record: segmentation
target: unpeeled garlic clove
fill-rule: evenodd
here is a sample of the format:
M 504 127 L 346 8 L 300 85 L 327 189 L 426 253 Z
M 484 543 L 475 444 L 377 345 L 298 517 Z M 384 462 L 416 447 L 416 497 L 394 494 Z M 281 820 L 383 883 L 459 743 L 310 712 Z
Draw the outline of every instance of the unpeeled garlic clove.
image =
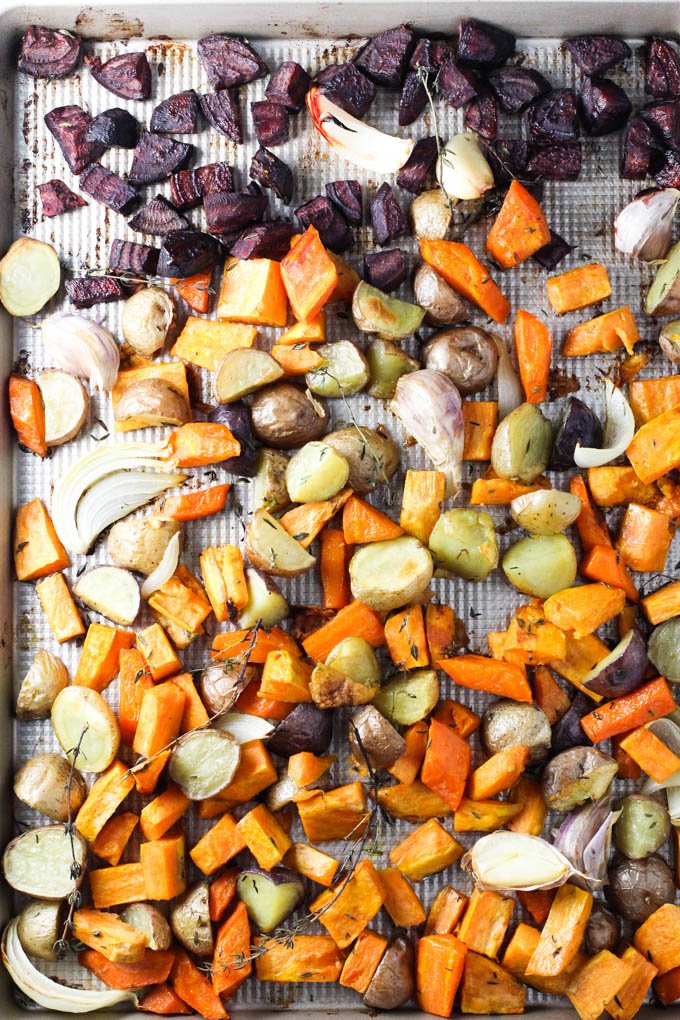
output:
M 103 326 L 84 316 L 73 313 L 54 313 L 42 322 L 41 329 L 43 342 L 61 369 L 76 376 L 88 379 L 93 388 L 107 392 L 112 389 L 119 371 L 120 357 L 118 346 L 112 334 Z
M 499 830 L 479 839 L 463 858 L 461 862 L 463 868 L 472 872 L 480 888 L 502 892 L 527 891 L 555 888 L 567 882 L 573 875 L 578 874 L 569 860 L 551 844 L 539 837 L 503 830 Z
M 472 200 L 479 199 L 487 191 L 494 187 L 493 173 L 479 146 L 476 135 L 472 133 L 461 133 L 450 139 L 440 153 L 437 163 L 437 178 L 442 189 L 449 200 Z
M 672 188 L 646 191 L 640 194 L 620 211 L 614 222 L 615 245 L 617 250 L 643 261 L 651 261 L 664 258 L 670 248 L 673 221 L 676 205 L 680 197 L 680 190 Z

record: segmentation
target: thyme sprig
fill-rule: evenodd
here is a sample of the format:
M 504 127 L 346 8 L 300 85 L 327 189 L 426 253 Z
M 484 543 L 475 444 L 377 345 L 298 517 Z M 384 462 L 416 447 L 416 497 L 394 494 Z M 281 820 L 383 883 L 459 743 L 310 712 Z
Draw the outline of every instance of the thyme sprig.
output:
M 75 747 L 68 752 L 70 759 L 70 766 L 68 778 L 65 787 L 67 806 L 67 820 L 65 824 L 65 830 L 69 837 L 71 850 L 70 878 L 75 882 L 83 875 L 83 868 L 76 856 L 75 847 L 75 826 L 72 815 L 71 797 L 75 775 L 77 760 L 81 753 L 82 744 L 89 727 L 86 723 L 81 732 Z M 58 958 L 63 958 L 69 947 L 70 936 L 73 926 L 73 916 L 75 911 L 81 903 L 81 895 L 78 889 L 74 888 L 67 898 L 68 909 L 62 930 L 61 937 L 54 943 L 54 951 Z

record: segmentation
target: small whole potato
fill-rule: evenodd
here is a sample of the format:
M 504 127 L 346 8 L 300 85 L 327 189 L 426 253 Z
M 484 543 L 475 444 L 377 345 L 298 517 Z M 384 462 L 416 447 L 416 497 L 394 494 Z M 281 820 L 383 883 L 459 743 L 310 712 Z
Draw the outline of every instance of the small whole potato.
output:
M 413 282 L 415 302 L 426 310 L 425 321 L 428 325 L 437 326 L 447 326 L 470 319 L 470 310 L 464 299 L 430 266 L 425 263 L 421 263 L 416 271 Z
M 585 950 L 590 955 L 595 955 L 604 950 L 615 952 L 621 935 L 621 927 L 619 919 L 613 914 L 600 902 L 596 901 L 591 912 L 586 929 L 585 940 Z
M 492 704 L 483 714 L 481 731 L 482 741 L 487 752 L 492 755 L 509 747 L 519 744 L 526 746 L 531 752 L 531 764 L 538 764 L 545 760 L 550 749 L 551 741 L 551 728 L 547 716 L 538 706 L 508 699 L 502 699 Z
M 463 396 L 474 394 L 485 388 L 495 377 L 498 359 L 497 346 L 492 336 L 483 329 L 473 326 L 461 326 L 436 333 L 423 348 L 423 364 L 425 368 L 443 373 L 454 383 Z
M 209 911 L 209 886 L 207 880 L 201 880 L 191 887 L 179 898 L 174 902 L 170 915 L 170 925 L 175 936 L 186 949 L 200 957 L 212 956 L 214 943 Z
M 69 683 L 69 674 L 66 666 L 60 658 L 44 649 L 40 649 L 36 654 L 32 664 L 23 679 L 17 700 L 16 711 L 17 718 L 21 720 L 49 719 L 52 706 L 57 696 Z
M 169 331 L 175 317 L 175 308 L 172 299 L 166 291 L 155 287 L 145 287 L 126 300 L 123 309 L 121 326 L 124 339 L 135 352 L 146 357 L 151 357 L 164 346 Z
M 126 386 L 114 408 L 115 421 L 124 422 L 131 418 L 139 419 L 143 423 L 151 426 L 180 425 L 187 422 L 190 416 L 189 409 L 184 398 L 177 390 L 161 379 L 148 378 L 135 381 Z
M 349 467 L 348 484 L 358 496 L 367 494 L 391 479 L 398 469 L 400 462 L 399 448 L 389 435 L 364 426 L 351 425 L 340 430 L 330 433 L 324 437 L 324 443 L 332 447 L 347 460 Z
M 25 905 L 18 918 L 17 933 L 23 949 L 30 955 L 53 963 L 59 958 L 54 946 L 62 938 L 65 911 L 63 902 L 35 899 Z
M 676 891 L 673 873 L 668 864 L 659 856 L 653 855 L 643 860 L 634 861 L 623 859 L 616 860 L 608 872 L 609 884 L 605 887 L 608 900 L 619 915 L 637 925 L 641 924 L 662 905 L 674 902 Z
M 67 759 L 59 754 L 51 752 L 44 752 L 28 760 L 16 773 L 14 779 L 14 794 L 25 804 L 56 822 L 67 822 L 69 815 L 69 799 L 72 818 L 76 815 L 88 794 L 84 779 L 77 769 L 73 770 L 70 792 L 70 799 L 67 795 L 67 788 L 71 767 Z
M 390 1010 L 396 1009 L 413 997 L 416 991 L 414 950 L 411 941 L 406 938 L 401 937 L 396 939 L 387 947 L 366 991 L 363 998 L 363 1003 L 373 1009 Z
M 620 805 L 621 813 L 614 825 L 613 831 L 614 843 L 618 851 L 630 860 L 643 859 L 661 848 L 670 834 L 671 824 L 669 812 L 664 805 L 652 797 L 641 794 L 631 794 L 623 799 Z
M 554 757 L 545 768 L 542 779 L 543 796 L 549 807 L 560 812 L 569 812 L 589 801 L 596 801 L 606 793 L 618 771 L 618 765 L 613 758 L 596 748 L 585 746 L 578 746 L 562 752 Z
M 280 382 L 265 387 L 254 394 L 251 406 L 251 421 L 254 434 L 260 441 L 273 448 L 286 450 L 301 446 L 310 441 L 318 439 L 323 435 L 329 421 L 329 413 L 325 402 L 319 397 L 312 397 L 295 385 L 285 382 Z
M 417 239 L 440 240 L 445 238 L 452 220 L 451 204 L 441 188 L 434 188 L 423 192 L 414 198 L 409 208 L 408 216 L 413 236 Z
M 126 517 L 114 524 L 109 533 L 107 544 L 110 559 L 115 566 L 148 576 L 154 571 L 161 561 L 171 538 L 181 530 L 181 524 L 173 520 L 161 520 L 149 517 Z
M 240 664 L 232 667 L 225 665 L 211 665 L 201 673 L 198 683 L 199 694 L 209 714 L 212 715 L 228 711 L 248 684 L 256 679 L 259 671 L 255 665 L 247 665 L 243 677 L 240 677 L 241 669 Z

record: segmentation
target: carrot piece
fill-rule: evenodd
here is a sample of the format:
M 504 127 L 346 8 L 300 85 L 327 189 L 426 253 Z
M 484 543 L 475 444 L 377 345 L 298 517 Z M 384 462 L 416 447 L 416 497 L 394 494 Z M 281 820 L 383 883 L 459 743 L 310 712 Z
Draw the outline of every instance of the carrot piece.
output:
M 317 915 L 319 923 L 326 929 L 338 947 L 342 949 L 347 947 L 364 929 L 376 915 L 385 901 L 385 892 L 382 880 L 370 860 L 364 859 L 358 863 L 351 876 L 338 890 L 329 889 L 324 891 L 310 903 L 310 913 Z
M 221 814 L 252 799 L 278 779 L 276 768 L 264 743 L 260 740 L 254 740 L 241 745 L 241 757 L 238 768 L 230 784 L 223 789 L 216 797 L 202 802 L 199 806 L 199 817 L 211 817 L 200 812 L 201 805 L 214 801 L 219 807 L 217 813 Z
M 270 699 L 295 703 L 312 700 L 310 689 L 310 683 L 312 668 L 309 664 L 285 651 L 274 650 L 268 654 L 263 670 L 259 693 L 264 697 Z
M 419 721 L 408 727 L 403 734 L 406 745 L 404 752 L 387 770 L 396 779 L 407 786 L 414 782 L 424 759 L 427 744 L 429 728 L 425 722 Z
M 161 751 L 179 735 L 186 697 L 183 691 L 171 681 L 166 681 L 146 691 L 142 699 L 137 728 L 133 743 L 133 750 L 140 755 L 151 758 Z
M 631 467 L 607 465 L 588 469 L 588 486 L 594 502 L 601 507 L 610 507 L 624 505 L 633 502 L 645 505 L 652 504 L 658 499 L 659 493 L 657 485 L 646 485 L 641 482 Z
M 124 812 L 111 818 L 104 825 L 98 834 L 92 845 L 92 851 L 99 858 L 114 866 L 118 864 L 133 832 L 139 821 L 139 816 L 132 812 Z
M 564 631 L 573 631 L 575 637 L 580 638 L 588 635 L 620 613 L 624 606 L 626 597 L 622 590 L 599 583 L 594 583 L 565 589 L 551 596 L 545 601 L 543 609 L 546 619 Z
M 344 962 L 339 980 L 340 985 L 351 988 L 363 995 L 368 987 L 387 947 L 388 941 L 385 937 L 369 929 L 364 929 L 358 936 Z
M 104 690 L 119 672 L 119 658 L 121 650 L 130 648 L 135 640 L 135 634 L 130 631 L 124 631 L 105 625 L 93 623 L 89 625 L 73 681 L 74 685 L 83 685 L 100 692 Z
M 131 863 L 89 871 L 88 875 L 93 902 L 95 908 L 106 908 L 123 904 L 145 901 L 148 897 L 146 891 L 143 869 L 141 863 Z
M 158 900 L 171 900 L 186 890 L 185 841 L 183 834 L 176 836 L 168 836 L 141 844 L 140 856 L 148 898 Z
M 121 649 L 119 657 L 119 722 L 122 740 L 127 746 L 132 746 L 137 728 L 142 700 L 146 691 L 154 687 L 154 679 L 144 656 L 137 648 Z M 137 635 L 138 642 L 141 635 Z
M 402 610 L 398 610 L 389 617 L 384 626 L 385 639 L 391 659 L 395 665 L 403 669 L 413 669 L 428 666 L 430 662 L 426 638 L 422 607 L 418 605 L 412 605 Z
M 190 1015 L 193 1010 L 185 1003 L 180 998 L 168 984 L 164 983 L 152 988 L 138 1003 L 138 1009 L 159 1015 Z
M 214 879 L 209 888 L 209 910 L 210 920 L 214 923 L 219 923 L 223 918 L 228 908 L 235 896 L 239 872 L 237 868 L 228 868 Z
M 134 773 L 135 786 L 138 793 L 142 795 L 147 795 L 154 792 L 160 777 L 171 755 L 171 750 L 165 750 L 155 755 L 149 764 Z
M 561 995 L 565 994 L 567 988 L 574 974 L 578 972 L 588 958 L 580 950 L 561 975 L 547 977 L 526 974 L 526 969 L 540 938 L 540 932 L 528 924 L 520 923 L 517 927 L 505 950 L 502 962 L 504 967 L 525 983 L 541 991 L 552 994 Z
M 602 1013 L 608 1002 L 613 1001 L 632 975 L 632 965 L 626 961 L 615 956 L 609 950 L 604 950 L 590 958 L 573 977 L 566 990 L 566 994 L 581 1020 L 596 1020 Z
M 498 403 L 494 401 L 480 401 L 464 400 L 462 406 L 464 426 L 464 438 L 463 461 L 490 461 L 492 441 L 498 422 Z
M 459 736 L 465 739 L 477 730 L 481 723 L 480 717 L 465 705 L 450 699 L 446 699 L 440 703 L 434 712 L 432 717 L 443 724 L 458 731 Z
M 333 841 L 338 839 L 357 838 L 362 835 L 368 823 L 369 817 L 364 786 L 358 781 L 331 790 L 314 792 L 309 798 L 298 802 L 298 811 L 307 839 L 312 843 Z
M 228 862 L 245 848 L 246 844 L 241 831 L 233 817 L 226 812 L 215 825 L 204 834 L 189 853 L 195 866 L 206 875 L 211 875 Z
M 143 807 L 140 816 L 140 826 L 142 834 L 148 840 L 155 840 L 164 836 L 189 808 L 191 801 L 176 785 L 170 784 L 166 790 Z
M 548 889 L 545 890 L 518 891 L 518 897 L 521 903 L 530 915 L 536 924 L 540 926 L 544 924 L 548 916 L 556 894 L 556 889 Z
M 463 915 L 469 901 L 467 897 L 451 886 L 444 886 L 438 892 L 430 908 L 425 929 L 425 935 L 449 934 L 453 932 Z
M 261 981 L 281 983 L 298 982 L 334 983 L 338 980 L 343 964 L 343 954 L 330 936 L 324 935 L 303 935 L 294 936 L 284 943 L 273 941 L 269 942 L 265 936 L 255 938 L 255 946 L 264 950 L 255 960 L 255 970 L 257 979 Z
M 41 392 L 37 383 L 24 377 L 12 374 L 9 378 L 9 407 L 12 424 L 17 434 L 17 442 L 43 459 L 47 453 L 45 411 Z
M 543 798 L 541 787 L 536 781 L 526 776 L 522 776 L 510 794 L 509 800 L 513 804 L 521 805 L 521 811 L 507 823 L 507 828 L 513 831 L 538 836 L 542 834 L 547 814 L 547 807 Z
M 621 955 L 622 962 L 629 964 L 633 970 L 625 983 L 605 1006 L 606 1010 L 614 1020 L 633 1020 L 642 1006 L 653 981 L 658 972 L 657 968 L 649 962 L 632 946 L 628 946 Z
M 635 380 L 630 383 L 628 393 L 629 402 L 638 426 L 644 424 L 660 414 L 667 412 L 680 405 L 680 374 L 653 379 Z
M 626 735 L 620 742 L 620 747 L 641 767 L 644 772 L 657 782 L 663 782 L 680 768 L 680 758 L 671 751 L 657 736 L 643 725 Z
M 379 873 L 384 892 L 384 906 L 396 926 L 406 928 L 419 925 L 426 920 L 426 913 L 419 898 L 408 881 L 398 869 L 391 867 L 380 869 Z
M 176 467 L 183 468 L 209 466 L 239 455 L 240 451 L 240 443 L 225 425 L 207 421 L 187 423 L 174 429 L 165 443 L 165 456 L 169 463 Z
M 528 403 L 538 404 L 546 400 L 552 348 L 552 337 L 546 325 L 528 311 L 521 309 L 516 313 L 514 336 L 521 382 Z
M 680 965 L 680 907 L 674 904 L 665 904 L 658 909 L 638 928 L 633 940 L 636 949 L 648 960 L 657 967 L 660 977 Z
M 475 654 L 468 654 L 438 661 L 438 665 L 460 686 L 501 696 L 528 703 L 532 701 L 531 691 L 524 666 L 512 663 L 506 663 Z
M 593 904 L 593 897 L 591 893 L 568 883 L 558 889 L 540 938 L 526 968 L 526 975 L 555 976 L 563 973 L 579 951 Z
M 78 962 L 92 973 L 101 981 L 110 988 L 118 990 L 129 990 L 158 984 L 167 980 L 174 962 L 175 955 L 173 951 L 154 951 L 146 949 L 140 962 L 114 963 L 106 959 L 105 955 L 94 949 L 87 949 L 79 954 Z
M 633 570 L 648 572 L 663 572 L 674 531 L 674 527 L 670 519 L 664 514 L 654 509 L 632 502 L 627 508 L 620 529 L 617 545 L 623 562 Z
M 586 552 L 595 546 L 607 546 L 612 547 L 612 543 L 604 517 L 591 500 L 589 491 L 582 476 L 577 474 L 570 477 L 570 493 L 579 496 L 582 506 L 579 516 L 576 521 L 576 525 L 581 543 Z
M 469 776 L 467 789 L 471 800 L 482 800 L 496 796 L 497 794 L 514 786 L 520 778 L 530 758 L 530 750 L 522 745 L 515 745 L 504 749 L 492 756 Z
M 418 940 L 416 975 L 418 1006 L 429 1014 L 445 1017 L 451 1016 L 454 999 L 462 977 L 468 947 L 451 934 L 432 934 Z
M 669 1005 L 677 1001 L 680 996 L 680 966 L 669 971 L 665 974 L 657 978 L 654 983 L 654 991 L 656 996 L 663 1005 Z
M 469 832 L 474 831 L 491 832 L 505 825 L 522 811 L 522 805 L 506 801 L 491 800 L 477 801 L 464 797 L 454 815 L 454 832 Z
M 478 306 L 497 323 L 505 323 L 510 311 L 510 304 L 491 278 L 487 269 L 476 257 L 468 246 L 462 243 L 440 240 L 421 239 L 419 243 L 422 259 L 440 274 L 452 288 Z
M 55 573 L 45 578 L 36 585 L 36 592 L 53 634 L 58 642 L 62 643 L 85 634 L 85 627 L 69 589 L 63 573 Z
M 134 788 L 134 779 L 123 762 L 116 760 L 97 779 L 90 790 L 76 817 L 75 824 L 80 834 L 92 844 L 105 824 L 127 796 Z
M 531 485 L 498 477 L 490 467 L 484 477 L 475 479 L 473 483 L 469 502 L 470 506 L 501 506 L 508 505 L 519 496 L 543 489 L 550 489 L 550 482 L 543 476 L 539 476 Z
M 170 975 L 170 980 L 177 995 L 199 1015 L 207 1020 L 227 1020 L 228 1016 L 219 997 L 214 991 L 209 978 L 191 960 L 186 952 L 182 949 L 176 949 L 174 962 Z
M 204 705 L 198 693 L 191 673 L 181 673 L 170 678 L 168 682 L 175 684 L 185 694 L 185 701 L 180 731 L 184 733 L 205 726 L 209 721 L 209 717 Z
M 333 755 L 328 755 L 324 757 L 318 757 L 310 752 L 302 751 L 290 756 L 288 760 L 288 775 L 300 788 L 309 785 L 317 780 L 328 771 L 337 758 Z
M 324 358 L 313 348 L 307 344 L 301 343 L 293 346 L 274 344 L 271 350 L 271 354 L 281 367 L 287 376 L 299 376 L 318 368 L 325 363 Z
M 264 326 L 285 326 L 288 318 L 286 290 L 284 286 L 282 264 L 271 259 L 257 258 L 248 260 L 228 259 L 224 268 L 217 308 L 217 319 Z
M 331 499 L 324 501 L 312 501 L 295 507 L 278 519 L 281 524 L 304 548 L 308 548 L 337 511 L 343 507 L 352 494 L 352 489 L 346 488 Z M 321 568 L 323 577 L 323 558 Z
M 339 868 L 339 862 L 329 855 L 308 844 L 294 843 L 285 854 L 283 863 L 304 876 L 325 887 L 331 887 Z
M 144 959 L 146 944 L 146 936 L 140 931 L 125 923 L 115 914 L 90 908 L 81 908 L 74 912 L 72 925 L 74 938 L 90 948 L 95 949 L 111 963 L 138 963 Z
M 581 726 L 588 737 L 595 743 L 599 743 L 616 735 L 625 733 L 654 720 L 670 714 L 677 708 L 672 693 L 665 678 L 659 677 L 642 685 L 634 691 L 599 706 L 592 712 L 582 717 Z
M 250 927 L 245 903 L 240 902 L 231 914 L 221 925 L 217 933 L 212 964 L 212 982 L 214 993 L 230 997 L 250 974 L 252 970 L 252 964 L 250 958 Z
M 355 600 L 339 611 L 334 618 L 306 638 L 302 644 L 307 655 L 316 662 L 324 662 L 335 646 L 347 636 L 357 636 L 362 637 L 375 647 L 381 646 L 385 640 L 383 627 L 376 613 L 358 600 Z
M 415 883 L 448 867 L 462 856 L 465 848 L 434 819 L 430 819 L 411 833 L 389 852 L 390 862 Z
M 16 514 L 13 550 L 16 576 L 19 581 L 34 580 L 70 566 L 70 558 L 58 537 L 52 521 L 42 501 L 37 498 L 19 507 Z
M 525 987 L 500 965 L 479 954 L 468 951 L 465 960 L 461 997 L 461 1009 L 462 1013 L 487 1014 L 518 1014 L 524 1011 L 526 992 Z
M 430 602 L 425 609 L 425 626 L 428 649 L 431 661 L 435 662 L 453 653 L 456 641 L 456 619 L 454 611 L 451 607 Z
M 639 598 L 639 593 L 629 572 L 621 549 L 616 550 L 608 546 L 595 545 L 589 550 L 579 566 L 579 572 L 587 579 L 604 583 L 612 587 L 621 589 L 631 601 L 637 602 Z
M 461 922 L 458 937 L 470 950 L 495 959 L 505 938 L 513 913 L 515 902 L 512 898 L 503 896 L 496 891 L 484 891 L 475 886 Z
M 420 540 L 423 544 L 427 544 L 431 533 L 440 515 L 445 498 L 446 478 L 443 472 L 416 470 L 409 469 L 406 474 L 403 491 L 400 518 L 400 533 L 406 532 Z M 352 541 L 363 542 L 360 531 Z
M 448 816 L 452 814 L 451 808 L 438 794 L 431 790 L 419 780 L 415 780 L 408 785 L 401 783 L 381 788 L 378 793 L 378 800 L 381 807 L 395 818 L 404 819 L 414 822 L 423 822 L 433 818 L 439 818 Z
M 556 313 L 561 314 L 583 308 L 601 301 L 611 295 L 611 286 L 606 268 L 600 264 L 590 263 L 549 278 L 546 282 L 548 300 Z
M 176 496 L 169 496 L 165 498 L 158 516 L 162 519 L 171 519 L 182 522 L 206 518 L 223 510 L 226 504 L 226 498 L 231 486 L 228 482 L 208 488 Z
M 403 534 L 403 529 L 383 513 L 372 506 L 364 500 L 352 495 L 344 506 L 342 522 L 344 538 L 346 545 L 383 541 L 399 537 Z
M 163 628 L 157 622 L 136 634 L 136 643 L 144 658 L 153 679 L 156 682 L 176 673 L 181 669 L 181 662 L 167 636 Z M 122 671 L 123 658 L 121 654 L 120 662 Z
M 518 180 L 513 179 L 488 236 L 486 244 L 487 249 L 502 268 L 511 268 L 527 259 L 550 241 L 551 233 L 541 206 L 531 193 Z
M 535 702 L 547 716 L 551 726 L 555 725 L 569 709 L 570 699 L 566 693 L 555 679 L 549 669 L 544 666 L 538 666 L 534 672 L 533 690 Z
M 268 870 L 280 863 L 287 850 L 292 846 L 292 842 L 275 817 L 263 804 L 259 804 L 245 815 L 237 824 L 237 828 L 245 844 L 256 859 L 260 867 Z
M 251 681 L 234 704 L 234 710 L 242 713 L 255 715 L 260 718 L 269 719 L 279 721 L 285 718 L 295 708 L 293 703 L 269 699 L 260 696 L 260 684 L 256 681 Z
M 208 312 L 210 300 L 210 291 L 213 269 L 211 267 L 184 279 L 176 279 L 171 281 L 179 294 L 192 310 L 204 314 Z
M 342 530 L 329 528 L 322 531 L 320 535 L 321 548 L 320 559 L 320 574 L 324 597 L 324 607 L 332 609 L 343 609 L 351 602 L 351 594 L 348 571 L 348 551 Z
M 295 639 L 279 627 L 273 626 L 267 631 L 260 628 L 254 637 L 252 628 L 217 634 L 213 640 L 212 651 L 222 653 L 215 657 L 222 659 L 226 658 L 231 659 L 238 658 L 248 653 L 250 664 L 263 664 L 266 660 L 268 654 L 273 650 L 285 650 L 294 656 L 301 657 L 302 653 Z
M 563 356 L 568 357 L 580 356 L 603 352 L 612 352 L 624 347 L 631 355 L 635 344 L 640 338 L 636 322 L 629 306 L 623 306 L 596 317 L 572 328 L 567 334 L 563 348 Z
M 641 426 L 636 433 L 626 452 L 629 460 L 641 481 L 645 483 L 655 482 L 663 475 L 680 466 L 680 407 L 676 407 L 653 418 Z
M 640 778 L 642 774 L 642 769 L 621 746 L 621 741 L 627 734 L 623 734 L 612 737 L 612 753 L 617 763 L 619 771 L 619 778 L 636 780 Z
M 658 589 L 641 599 L 641 605 L 647 618 L 652 625 L 656 625 L 680 614 L 680 580 L 668 584 Z
M 458 732 L 433 718 L 430 723 L 428 741 L 421 771 L 422 782 L 444 800 L 454 812 L 457 809 L 463 796 L 470 768 L 471 754 L 469 745 L 459 736 Z
M 338 273 L 334 264 L 320 240 L 318 232 L 311 224 L 293 245 L 280 264 L 281 279 L 295 318 L 299 321 L 307 321 L 316 317 L 330 298 L 338 282 Z

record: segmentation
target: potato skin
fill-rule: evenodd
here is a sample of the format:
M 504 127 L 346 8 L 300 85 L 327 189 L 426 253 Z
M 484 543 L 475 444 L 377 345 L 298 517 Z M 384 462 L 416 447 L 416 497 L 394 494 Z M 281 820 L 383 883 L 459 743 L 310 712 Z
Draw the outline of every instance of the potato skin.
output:
M 324 442 L 332 447 L 348 461 L 350 470 L 348 484 L 359 495 L 368 493 L 391 479 L 399 467 L 400 455 L 398 445 L 388 436 L 367 427 L 351 425 L 343 429 L 330 433 L 324 437 Z
M 348 727 L 348 741 L 354 758 L 362 765 L 367 757 L 370 764 L 375 770 L 389 768 L 405 750 L 406 745 L 404 739 L 392 725 L 374 706 L 366 705 L 353 714 Z
M 599 902 L 595 901 L 587 926 L 585 937 L 585 948 L 589 955 L 595 955 L 605 949 L 615 953 L 621 934 L 621 926 L 618 918 Z
M 542 781 L 543 796 L 549 807 L 560 812 L 568 812 L 590 800 L 596 800 L 605 794 L 618 770 L 616 762 L 608 755 L 594 747 L 578 746 L 558 754 L 549 763 L 544 771 Z
M 415 963 L 413 945 L 405 938 L 397 938 L 387 948 L 373 976 L 363 999 L 364 1004 L 373 1008 L 387 1010 L 398 1008 L 415 994 Z
M 522 744 L 531 750 L 531 764 L 540 764 L 547 757 L 551 743 L 551 729 L 547 716 L 537 705 L 518 702 L 510 699 L 502 699 L 494 703 L 485 711 L 482 722 L 482 741 L 487 751 L 491 755 L 517 744 Z
M 14 779 L 14 794 L 30 807 L 56 822 L 67 822 L 69 815 L 69 800 L 66 789 L 71 769 L 68 759 L 56 753 L 46 752 L 37 755 L 27 761 L 17 772 Z M 74 769 L 71 783 L 70 796 L 71 816 L 74 817 L 85 800 L 87 793 L 85 781 L 78 770 Z
M 49 719 L 52 706 L 57 696 L 69 683 L 69 674 L 66 666 L 60 658 L 44 649 L 40 649 L 36 654 L 33 661 L 22 682 L 17 700 L 16 711 L 17 718 L 23 720 Z
M 164 346 L 175 312 L 174 303 L 167 291 L 154 287 L 147 287 L 128 298 L 123 307 L 121 326 L 124 339 L 137 354 L 150 357 Z
M 207 668 L 199 677 L 198 686 L 200 697 L 210 715 L 228 711 L 248 684 L 259 676 L 258 668 L 254 665 L 247 665 L 242 679 L 238 679 L 241 672 L 241 666 L 228 667 L 219 665 L 215 665 Z
M 18 922 L 18 935 L 22 946 L 27 953 L 40 959 L 52 962 L 57 960 L 58 956 L 54 948 L 56 942 L 61 938 L 63 927 L 64 904 L 60 901 L 53 901 L 34 899 L 25 906 L 19 915 Z
M 457 387 L 461 395 L 467 396 L 478 392 L 486 387 L 495 377 L 498 355 L 496 344 L 491 335 L 481 328 L 473 326 L 461 326 L 436 333 L 428 342 L 423 351 L 424 367 L 445 374 Z
M 169 950 L 172 940 L 172 935 L 169 923 L 166 918 L 157 907 L 149 903 L 135 903 L 125 908 L 121 915 L 121 919 L 147 936 L 147 946 L 153 950 Z
M 301 446 L 312 440 L 319 439 L 324 433 L 329 421 L 329 412 L 323 400 L 315 396 L 314 402 L 298 387 L 289 383 L 281 382 L 263 388 L 254 395 L 251 407 L 251 421 L 254 434 L 261 442 L 276 449 L 286 450 Z
M 115 566 L 149 576 L 159 564 L 170 540 L 181 528 L 181 524 L 173 520 L 151 522 L 151 518 L 125 518 L 113 525 L 109 533 L 107 546 L 110 559 Z
M 642 923 L 664 903 L 674 903 L 676 890 L 673 874 L 667 863 L 659 856 L 653 855 L 643 860 L 632 861 L 623 859 L 616 860 L 608 872 L 609 884 L 605 887 L 608 900 L 619 915 L 637 925 Z
M 114 410 L 115 419 L 122 422 L 132 417 L 141 416 L 149 420 L 149 424 L 163 425 L 168 424 L 178 425 L 189 421 L 189 410 L 185 401 L 180 393 L 161 379 L 148 378 L 138 380 L 129 384 L 123 392 Z
M 288 457 L 282 451 L 270 449 L 264 449 L 259 452 L 258 464 L 254 484 L 254 510 L 265 509 L 274 513 L 289 506 L 291 502 L 286 483 L 286 474 L 288 462 Z
M 273 753 L 287 758 L 301 751 L 308 751 L 318 756 L 324 753 L 330 745 L 333 734 L 333 711 L 320 709 L 311 702 L 302 702 L 279 724 L 268 742 L 268 749 Z
M 176 901 L 170 913 L 170 923 L 175 936 L 186 949 L 200 957 L 211 957 L 213 953 L 213 936 L 209 913 L 209 886 L 207 881 L 200 881 L 193 886 Z
M 415 301 L 426 310 L 425 322 L 432 326 L 447 326 L 470 318 L 469 309 L 464 300 L 434 269 L 425 263 L 421 263 L 416 271 L 414 278 L 414 293 Z

